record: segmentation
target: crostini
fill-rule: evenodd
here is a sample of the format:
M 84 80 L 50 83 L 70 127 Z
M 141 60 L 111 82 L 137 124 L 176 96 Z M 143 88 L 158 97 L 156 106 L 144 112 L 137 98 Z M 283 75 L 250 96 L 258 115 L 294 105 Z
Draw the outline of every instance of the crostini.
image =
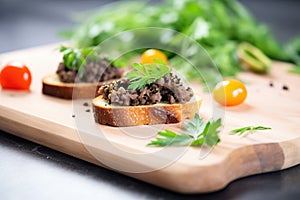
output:
M 48 95 L 60 98 L 68 99 L 94 98 L 97 90 L 101 85 L 109 81 L 122 77 L 124 70 L 121 68 L 114 66 L 108 59 L 105 55 L 96 53 L 93 49 L 74 49 L 65 47 L 61 47 L 61 50 L 64 54 L 63 58 L 63 62 L 59 63 L 58 67 L 55 74 L 49 75 L 43 78 L 42 83 L 42 93 Z
M 99 96 L 93 99 L 93 108 L 95 121 L 100 124 L 103 124 L 118 127 L 157 124 L 177 123 L 185 119 L 192 119 L 197 112 L 198 114 L 202 99 L 198 96 L 194 94 L 192 90 L 176 73 L 171 71 L 167 65 L 157 64 L 144 65 L 140 64 L 135 64 L 133 70 L 126 74 L 127 75 L 123 78 L 101 86 L 98 91 Z

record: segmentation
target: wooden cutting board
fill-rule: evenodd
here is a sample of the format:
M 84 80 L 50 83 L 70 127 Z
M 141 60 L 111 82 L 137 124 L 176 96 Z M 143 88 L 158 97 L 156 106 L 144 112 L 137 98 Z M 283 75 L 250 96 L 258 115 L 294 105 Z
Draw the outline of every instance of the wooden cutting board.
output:
M 148 126 L 125 128 L 116 128 L 94 124 L 90 99 L 74 101 L 64 100 L 46 96 L 41 94 L 41 77 L 54 73 L 58 63 L 61 59 L 61 55 L 57 51 L 58 44 L 47 46 L 23 50 L 4 54 L 0 56 L 0 63 L 1 67 L 9 61 L 16 60 L 26 63 L 32 72 L 33 80 L 30 92 L 21 92 L 6 90 L 0 90 L 0 129 L 65 153 L 141 180 L 181 193 L 196 193 L 216 191 L 222 189 L 232 181 L 238 178 L 261 173 L 284 169 L 300 163 L 300 133 L 299 129 L 300 109 L 300 77 L 286 72 L 291 66 L 283 63 L 274 63 L 272 72 L 267 76 L 262 76 L 249 73 L 243 73 L 238 77 L 247 82 L 248 96 L 245 103 L 237 107 L 224 108 L 213 104 L 210 94 L 203 94 L 201 89 L 196 89 L 196 93 L 202 95 L 204 100 L 200 112 L 205 118 L 209 118 L 213 113 L 224 117 L 224 127 L 221 133 L 221 141 L 215 148 L 201 147 L 169 147 L 165 148 L 147 147 L 147 143 L 156 137 L 156 131 L 168 128 L 178 128 L 180 124 Z M 230 130 L 249 125 L 264 125 L 272 128 L 272 130 L 256 132 L 243 137 L 228 134 Z M 288 86 L 289 90 L 282 90 L 283 85 Z M 273 87 L 268 84 L 272 81 Z M 87 107 L 84 103 L 88 103 Z

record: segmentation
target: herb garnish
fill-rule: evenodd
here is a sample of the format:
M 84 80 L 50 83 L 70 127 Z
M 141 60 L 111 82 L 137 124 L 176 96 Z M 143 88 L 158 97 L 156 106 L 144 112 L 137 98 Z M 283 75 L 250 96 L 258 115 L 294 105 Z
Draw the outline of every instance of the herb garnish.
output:
M 69 69 L 76 70 L 78 70 L 79 76 L 82 76 L 83 74 L 83 70 L 87 63 L 87 60 L 91 61 L 94 60 L 106 60 L 110 62 L 111 62 L 108 58 L 104 57 L 101 57 L 99 53 L 97 52 L 95 48 L 91 47 L 83 48 L 74 48 L 62 46 L 60 48 L 60 52 L 64 53 L 63 54 L 63 58 L 64 66 Z
M 258 126 L 254 127 L 256 126 L 247 126 L 245 127 L 244 127 L 232 130 L 231 133 L 232 134 L 236 134 L 240 135 L 245 134 L 243 133 L 250 131 L 248 132 L 252 133 L 257 130 L 268 130 L 272 129 L 270 127 Z
M 83 48 L 81 49 L 77 48 L 73 48 L 62 46 L 60 48 L 60 52 L 64 53 L 63 54 L 63 60 L 65 67 L 67 67 L 69 69 L 78 69 L 83 65 L 86 63 L 85 59 L 96 51 L 92 48 Z
M 171 72 L 171 68 L 166 64 L 162 62 L 158 62 L 151 64 L 146 64 L 134 63 L 133 67 L 134 69 L 127 73 L 125 77 L 129 79 L 130 79 L 130 84 L 127 89 L 131 89 L 135 90 L 143 88 L 148 84 L 150 84 L 168 74 Z
M 163 136 L 157 138 L 149 143 L 148 146 L 199 146 L 205 144 L 211 146 L 215 145 L 221 141 L 218 135 L 220 131 L 219 129 L 221 126 L 221 118 L 215 121 L 211 119 L 204 123 L 203 120 L 198 114 L 195 114 L 193 121 L 185 121 L 186 128 L 186 132 L 182 132 L 178 133 L 168 130 L 158 132 L 158 135 Z

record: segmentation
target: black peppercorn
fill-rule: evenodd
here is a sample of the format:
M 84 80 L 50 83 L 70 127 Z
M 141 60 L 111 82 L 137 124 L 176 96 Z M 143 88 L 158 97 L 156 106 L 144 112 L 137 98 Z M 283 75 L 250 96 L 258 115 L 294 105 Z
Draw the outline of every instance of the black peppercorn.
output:
M 289 90 L 288 86 L 284 85 L 283 85 L 282 89 L 288 91 Z

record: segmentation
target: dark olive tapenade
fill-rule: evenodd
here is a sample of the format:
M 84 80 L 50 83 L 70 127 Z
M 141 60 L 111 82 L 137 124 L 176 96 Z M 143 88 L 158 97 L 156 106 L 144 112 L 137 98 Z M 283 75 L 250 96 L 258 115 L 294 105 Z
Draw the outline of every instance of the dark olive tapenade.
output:
M 171 104 L 178 103 L 184 103 L 189 102 L 193 95 L 193 92 L 191 88 L 185 85 L 183 81 L 174 73 L 170 73 L 150 84 L 147 84 L 144 88 L 136 90 L 128 89 L 129 83 L 130 85 L 130 80 L 125 78 L 119 80 L 103 86 L 99 88 L 98 95 L 102 95 L 104 99 L 108 101 L 108 103 L 113 105 L 128 106 L 149 105 L 159 103 L 167 103 Z
M 93 83 L 103 82 L 106 81 L 119 78 L 121 77 L 123 73 L 123 69 L 113 66 L 109 61 L 105 60 L 98 60 L 94 61 L 90 61 L 86 63 L 88 64 L 84 67 L 84 69 L 81 77 L 77 76 L 79 70 L 75 69 L 69 69 L 65 67 L 64 63 L 60 62 L 56 73 L 58 74 L 60 81 L 67 83 L 74 83 L 77 79 L 78 77 L 80 82 Z

